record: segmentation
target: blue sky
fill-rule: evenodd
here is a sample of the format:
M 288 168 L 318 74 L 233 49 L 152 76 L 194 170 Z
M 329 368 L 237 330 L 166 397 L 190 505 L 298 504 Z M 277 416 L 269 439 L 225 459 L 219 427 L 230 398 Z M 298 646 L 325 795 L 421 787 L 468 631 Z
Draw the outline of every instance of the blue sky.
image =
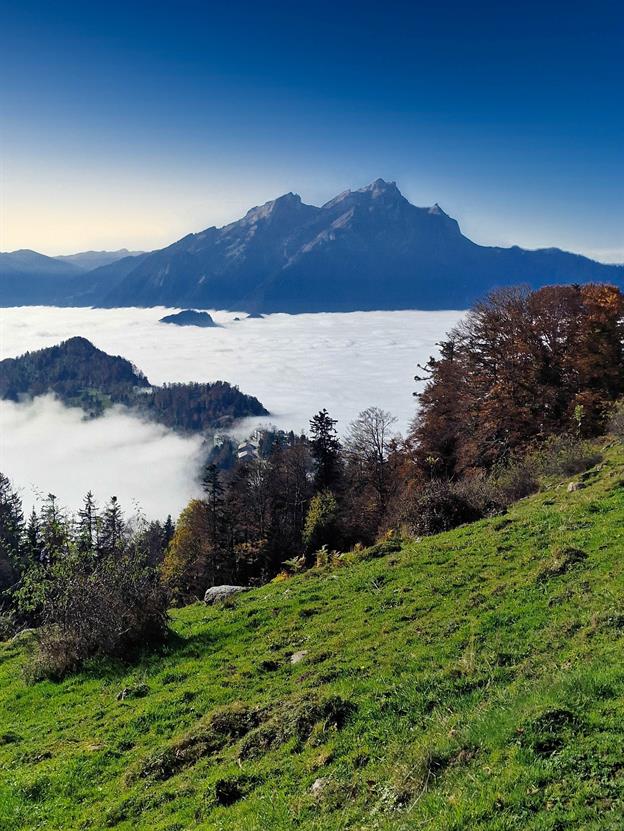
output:
M 621 2 L 478 3 L 326 2 L 134 2 L 1 2 L 0 39 L 2 175 L 3 192 L 0 249 L 28 247 L 54 254 L 90 248 L 154 248 L 192 231 L 237 218 L 249 207 L 292 189 L 317 205 L 347 187 L 358 187 L 380 176 L 395 181 L 415 204 L 439 202 L 474 240 L 487 244 L 556 245 L 608 261 L 624 261 L 624 13 Z

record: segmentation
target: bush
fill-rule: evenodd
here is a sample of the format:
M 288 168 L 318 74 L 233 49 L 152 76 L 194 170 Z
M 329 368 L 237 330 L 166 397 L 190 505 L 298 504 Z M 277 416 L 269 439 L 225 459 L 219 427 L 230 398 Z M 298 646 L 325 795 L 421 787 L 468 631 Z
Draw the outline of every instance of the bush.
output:
M 324 491 L 316 494 L 311 500 L 305 522 L 303 534 L 303 540 L 306 550 L 309 554 L 317 551 L 324 546 L 335 546 L 338 538 L 338 506 L 335 496 L 329 491 Z
M 95 561 L 90 558 L 69 558 L 58 565 L 48 579 L 41 607 L 41 626 L 37 633 L 37 648 L 29 674 L 33 680 L 45 677 L 58 679 L 78 667 L 87 659 L 97 657 L 131 658 L 141 648 L 163 642 L 167 632 L 167 595 L 154 569 L 145 566 L 135 552 L 124 552 Z
M 403 520 L 408 526 L 410 533 L 418 535 L 430 535 L 449 530 L 461 524 L 477 520 L 483 515 L 471 502 L 459 484 L 446 480 L 432 480 L 415 498 L 411 504 L 406 505 Z
M 568 434 L 549 437 L 536 451 L 528 457 L 528 462 L 534 466 L 537 473 L 546 476 L 559 476 L 568 477 L 584 471 L 599 463 L 603 456 L 588 442 Z
M 609 432 L 619 440 L 619 441 L 624 442 L 624 400 L 620 400 L 614 407 L 609 423 Z

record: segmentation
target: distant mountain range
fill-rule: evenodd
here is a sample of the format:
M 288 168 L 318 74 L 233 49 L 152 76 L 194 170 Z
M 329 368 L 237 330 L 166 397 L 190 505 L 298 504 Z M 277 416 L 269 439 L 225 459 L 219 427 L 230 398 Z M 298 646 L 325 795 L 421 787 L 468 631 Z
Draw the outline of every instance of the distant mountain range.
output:
M 146 252 L 132 251 L 124 248 L 116 251 L 88 251 L 75 254 L 55 256 L 56 260 L 74 265 L 83 270 L 88 271 L 108 265 L 128 256 L 137 256 Z
M 4 305 L 45 303 L 115 307 L 163 305 L 181 307 L 242 309 L 253 312 L 304 312 L 391 309 L 435 309 L 467 307 L 493 287 L 521 283 L 536 287 L 550 283 L 604 281 L 624 285 L 624 266 L 607 265 L 554 248 L 535 250 L 479 246 L 463 235 L 457 223 L 437 205 L 427 208 L 414 207 L 401 193 L 395 183 L 379 179 L 366 187 L 342 193 L 319 208 L 303 203 L 298 195 L 290 193 L 249 211 L 242 219 L 220 228 L 213 227 L 185 237 L 163 249 L 146 254 L 114 253 L 121 256 L 92 270 L 79 272 L 76 264 L 85 263 L 87 254 L 57 259 L 23 251 L 0 255 L 0 303 Z

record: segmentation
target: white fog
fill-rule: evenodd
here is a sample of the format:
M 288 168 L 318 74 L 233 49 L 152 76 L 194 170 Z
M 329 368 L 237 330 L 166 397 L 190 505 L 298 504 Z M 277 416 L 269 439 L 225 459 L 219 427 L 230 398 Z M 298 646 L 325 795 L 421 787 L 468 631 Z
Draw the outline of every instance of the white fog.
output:
M 404 432 L 415 410 L 413 377 L 421 363 L 436 351 L 436 343 L 460 319 L 462 312 L 377 312 L 341 314 L 273 315 L 266 318 L 235 321 L 236 312 L 210 312 L 220 328 L 204 329 L 168 325 L 157 322 L 168 310 L 162 308 L 101 310 L 27 307 L 0 310 L 0 358 L 13 357 L 26 351 L 47 347 L 79 334 L 107 352 L 128 358 L 146 373 L 151 382 L 225 380 L 258 397 L 272 415 L 263 421 L 298 431 L 307 427 L 310 416 L 325 406 L 343 431 L 360 410 L 374 404 L 392 412 L 398 418 L 397 428 Z M 75 508 L 90 487 L 101 502 L 114 493 L 130 511 L 137 502 L 148 517 L 175 516 L 196 490 L 195 479 L 201 456 L 201 439 L 183 437 L 115 410 L 95 421 L 84 420 L 80 411 L 66 408 L 49 397 L 26 404 L 0 403 L 0 468 L 19 487 L 27 507 L 39 494 L 53 491 L 65 505 Z

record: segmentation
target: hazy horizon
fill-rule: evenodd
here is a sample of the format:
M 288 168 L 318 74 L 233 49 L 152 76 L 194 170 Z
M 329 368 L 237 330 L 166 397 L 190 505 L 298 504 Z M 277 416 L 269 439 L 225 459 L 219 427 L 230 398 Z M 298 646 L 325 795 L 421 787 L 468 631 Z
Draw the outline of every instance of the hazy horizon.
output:
M 76 247 L 72 250 L 41 250 L 28 245 L 12 251 L 0 251 L 0 253 L 13 253 L 19 250 L 32 250 L 53 258 L 70 256 L 82 253 L 127 250 L 129 255 L 157 250 L 168 246 L 190 233 L 197 233 L 211 226 L 207 224 L 201 227 L 190 229 L 176 237 L 163 237 L 163 243 L 151 248 L 137 248 L 132 244 L 119 240 L 117 245 L 108 249 L 86 248 L 80 248 Z M 542 248 L 558 247 L 576 254 L 582 255 L 606 264 L 624 264 L 624 249 L 602 250 L 586 249 L 588 250 L 567 249 L 555 244 L 537 246 L 532 248 L 512 240 L 513 234 L 509 233 L 509 238 L 499 242 L 486 241 L 472 237 L 466 230 L 460 221 L 461 232 L 479 245 L 501 247 L 508 247 L 512 245 L 518 245 L 527 250 L 536 250 Z M 250 205 L 238 215 L 233 215 L 216 227 L 221 227 L 242 218 L 248 210 L 258 205 Z M 284 195 L 280 193 L 266 199 L 259 204 L 263 204 Z M 319 203 L 321 205 L 342 191 L 338 190 Z M 299 193 L 304 203 L 314 204 Z M 451 217 L 457 218 L 454 212 L 444 209 Z M 404 193 L 412 204 L 417 204 Z M 430 205 L 416 205 L 420 207 L 430 207 Z M 397 182 L 400 190 L 402 185 Z M 467 224 L 471 225 L 468 218 Z

